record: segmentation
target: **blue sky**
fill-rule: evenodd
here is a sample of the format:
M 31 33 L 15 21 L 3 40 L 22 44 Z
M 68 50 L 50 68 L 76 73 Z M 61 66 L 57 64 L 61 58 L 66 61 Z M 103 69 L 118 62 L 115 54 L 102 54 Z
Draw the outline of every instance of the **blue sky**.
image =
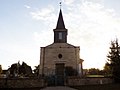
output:
M 0 0 L 0 64 L 2 65 L 3 69 L 7 69 L 11 64 L 24 61 L 25 62 L 33 67 L 39 64 L 40 51 L 40 47 L 46 46 L 52 43 L 53 43 L 53 30 L 56 26 L 57 21 L 59 12 L 59 2 L 62 1 L 62 8 L 63 16 L 66 28 L 68 29 L 68 43 L 72 44 L 76 46 L 80 46 L 81 50 L 80 51 L 80 57 L 85 60 L 84 61 L 84 65 L 83 63 L 84 68 L 91 68 L 93 67 L 102 69 L 106 60 L 106 56 L 108 53 L 109 48 L 111 40 L 113 40 L 117 37 L 119 40 L 120 38 L 120 4 L 119 6 L 120 1 L 118 0 Z

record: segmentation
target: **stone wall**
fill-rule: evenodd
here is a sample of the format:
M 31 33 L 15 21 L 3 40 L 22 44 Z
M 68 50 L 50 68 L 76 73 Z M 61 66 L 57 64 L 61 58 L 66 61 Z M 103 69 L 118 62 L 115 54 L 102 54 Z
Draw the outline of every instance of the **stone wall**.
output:
M 108 84 L 113 83 L 113 79 L 109 78 L 102 78 L 104 77 L 96 78 L 81 78 L 77 77 L 79 78 L 75 77 L 71 77 L 67 79 L 66 85 L 69 86 L 73 86 L 86 85 L 90 85 L 103 84 Z
M 4 87 L 5 88 L 9 87 L 7 88 L 24 88 L 37 87 L 44 87 L 45 85 L 44 80 L 43 79 L 31 78 L 18 78 L 14 79 L 16 78 L 12 79 L 0 78 L 0 87 L 3 88 Z
M 32 88 L 30 87 L 34 88 L 33 87 L 41 88 L 47 86 L 47 81 L 46 83 L 43 79 L 31 78 L 20 78 L 12 79 L 0 78 L 0 88 L 8 88 L 6 87 L 11 88 Z M 74 77 L 70 77 L 66 79 L 65 84 L 67 86 L 76 86 L 85 85 L 89 85 L 104 84 L 108 84 L 113 83 L 113 80 L 110 78 L 86 78 Z

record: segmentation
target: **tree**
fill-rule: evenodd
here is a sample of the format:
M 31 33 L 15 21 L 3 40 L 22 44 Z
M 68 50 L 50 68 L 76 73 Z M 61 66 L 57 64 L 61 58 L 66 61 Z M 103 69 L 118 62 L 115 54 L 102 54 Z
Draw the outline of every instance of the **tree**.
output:
M 0 64 L 0 76 L 2 72 L 2 66 Z
M 104 68 L 103 72 L 104 70 L 104 75 L 107 76 L 111 76 L 112 70 L 111 72 L 111 68 L 108 62 L 106 62 Z
M 39 72 L 39 65 L 34 67 L 36 68 L 33 70 L 35 76 L 38 76 Z
M 28 66 L 24 61 L 21 66 L 19 62 L 17 63 L 12 64 L 10 68 L 9 67 L 10 72 L 10 76 L 13 77 L 24 76 L 22 77 L 27 76 L 31 76 L 32 74 L 32 70 L 30 66 Z
M 88 73 L 91 75 L 98 75 L 100 71 L 99 69 L 94 68 L 90 68 Z
M 32 74 L 32 70 L 30 66 L 28 66 L 24 61 L 21 66 L 20 64 L 19 70 L 19 74 L 22 74 L 24 76 L 30 76 Z
M 119 52 L 120 48 L 120 47 L 118 43 L 118 42 L 117 38 L 115 41 L 111 41 L 111 44 L 110 51 L 107 57 L 108 57 L 107 63 L 108 61 L 107 67 L 108 65 L 111 70 L 112 77 L 113 77 L 115 82 L 118 83 L 120 83 L 120 50 Z
M 16 77 L 17 74 L 18 76 L 18 69 L 19 71 L 18 67 L 19 68 L 17 63 L 14 63 L 14 65 L 13 63 L 9 69 L 10 71 L 10 76 L 12 77 Z

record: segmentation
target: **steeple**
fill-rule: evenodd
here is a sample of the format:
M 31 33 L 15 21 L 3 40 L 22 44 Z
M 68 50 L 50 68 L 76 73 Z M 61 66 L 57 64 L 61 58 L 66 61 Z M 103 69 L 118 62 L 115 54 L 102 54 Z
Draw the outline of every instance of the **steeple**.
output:
M 60 8 L 59 17 L 57 23 L 56 29 L 65 29 L 64 21 L 63 18 L 61 9 Z
M 54 32 L 54 43 L 67 43 L 67 28 L 66 30 L 65 26 L 62 14 L 62 10 L 60 9 L 59 15 L 56 27 L 57 28 L 53 30 Z

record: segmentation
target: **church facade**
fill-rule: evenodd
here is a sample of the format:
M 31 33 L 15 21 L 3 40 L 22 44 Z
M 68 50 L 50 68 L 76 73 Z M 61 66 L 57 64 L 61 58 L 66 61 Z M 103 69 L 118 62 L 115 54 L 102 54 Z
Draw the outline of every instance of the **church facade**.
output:
M 45 47 L 41 47 L 40 50 L 40 60 L 39 75 L 50 76 L 52 75 L 57 76 L 63 76 L 67 75 L 70 76 L 74 75 L 75 76 L 77 75 L 82 76 L 83 72 L 82 64 L 83 60 L 81 59 L 80 58 L 80 48 L 79 46 L 75 46 L 67 43 L 67 39 L 68 31 L 65 27 L 65 26 L 62 14 L 62 10 L 60 9 L 59 15 L 56 27 L 57 28 L 53 29 L 54 35 L 54 42 L 51 44 Z

